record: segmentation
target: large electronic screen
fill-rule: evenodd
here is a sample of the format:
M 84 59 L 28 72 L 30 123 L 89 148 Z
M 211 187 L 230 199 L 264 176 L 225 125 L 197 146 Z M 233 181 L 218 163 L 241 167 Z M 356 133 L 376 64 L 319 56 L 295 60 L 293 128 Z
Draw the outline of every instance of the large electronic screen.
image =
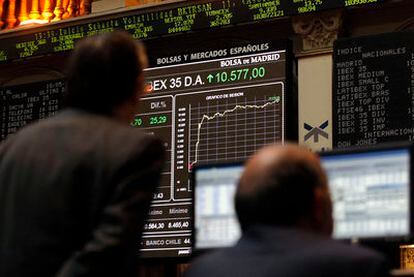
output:
M 411 179 L 411 152 L 409 146 L 386 149 L 375 149 L 354 152 L 333 154 L 332 153 L 322 154 L 321 160 L 328 177 L 330 189 L 333 201 L 334 231 L 334 237 L 338 239 L 361 239 L 372 238 L 405 237 L 410 235 L 411 215 L 410 207 L 411 191 L 410 185 Z
M 223 165 L 216 165 L 196 167 L 193 173 L 193 177 L 195 189 L 194 196 L 194 228 L 195 232 L 194 237 L 194 250 L 200 250 L 227 247 L 234 245 L 241 235 L 241 230 L 235 210 L 234 199 L 238 182 L 244 168 L 243 164 L 225 164 Z
M 62 99 L 65 86 L 65 81 L 61 79 L 20 85 L 0 87 L 0 142 L 10 135 L 16 132 L 22 127 L 32 122 L 54 115 L 62 106 Z
M 409 237 L 411 233 L 411 158 L 411 145 L 395 146 L 347 151 L 321 153 L 321 162 L 327 174 L 333 205 L 334 229 L 333 238 L 338 239 L 376 239 Z M 194 173 L 195 191 L 194 195 L 195 209 L 194 207 L 195 237 L 194 250 L 199 251 L 209 249 L 233 246 L 240 237 L 241 232 L 234 206 L 234 197 L 239 179 L 245 166 L 237 164 L 222 164 L 196 167 Z
M 400 32 L 337 40 L 334 47 L 333 88 L 333 146 L 339 148 L 357 145 L 371 145 L 385 142 L 414 140 L 414 127 L 413 123 L 414 115 L 414 37 L 412 32 Z
M 125 30 L 138 39 L 146 39 L 185 32 L 229 26 L 246 23 L 263 21 L 281 17 L 325 10 L 383 2 L 384 0 L 279 0 L 193 0 L 191 1 L 166 1 L 170 3 L 154 6 L 152 5 L 119 14 L 110 15 L 106 14 L 97 18 L 80 18 L 81 22 L 62 22 L 65 26 L 58 23 L 30 30 L 26 29 L 2 39 L 0 47 L 0 62 L 72 50 L 76 42 L 85 37 L 116 30 Z
M 146 70 L 146 95 L 141 100 L 140 113 L 136 115 L 132 125 L 158 137 L 164 141 L 170 157 L 170 162 L 164 170 L 161 185 L 154 197 L 149 219 L 145 227 L 141 247 L 142 257 L 177 257 L 190 255 L 192 244 L 192 200 L 193 187 L 189 177 L 194 166 L 204 164 L 236 162 L 243 161 L 258 149 L 265 145 L 286 140 L 285 118 L 287 83 L 287 65 L 289 58 L 286 42 L 265 41 L 205 50 L 201 47 L 197 50 L 152 58 L 154 66 Z

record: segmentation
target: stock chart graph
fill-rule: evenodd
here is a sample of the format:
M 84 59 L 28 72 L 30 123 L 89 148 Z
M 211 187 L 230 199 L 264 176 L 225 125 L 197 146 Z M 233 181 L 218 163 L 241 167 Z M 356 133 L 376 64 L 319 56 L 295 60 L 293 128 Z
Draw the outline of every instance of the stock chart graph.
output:
M 163 172 L 160 186 L 154 195 L 149 219 L 144 229 L 141 251 L 144 257 L 186 256 L 190 254 L 192 242 L 192 201 L 193 185 L 190 177 L 193 167 L 206 164 L 243 161 L 262 146 L 277 142 L 284 142 L 285 136 L 286 50 L 271 49 L 270 42 L 254 46 L 212 50 L 207 52 L 184 54 L 161 58 L 157 60 L 160 65 L 146 70 L 146 94 L 142 99 L 140 110 L 131 124 L 149 134 L 161 138 L 164 142 L 170 158 Z
M 253 88 L 243 88 L 242 92 L 235 93 L 236 97 L 224 100 L 216 100 L 212 103 L 208 102 L 204 105 L 199 102 L 195 105 L 189 104 L 189 120 L 190 126 L 189 147 L 189 166 L 190 170 L 195 164 L 218 163 L 233 161 L 242 161 L 246 159 L 259 148 L 270 143 L 281 141 L 283 132 L 280 128 L 282 119 L 279 115 L 281 111 L 281 96 L 264 93 L 256 93 L 252 92 Z M 271 90 L 278 91 L 277 84 L 269 86 Z

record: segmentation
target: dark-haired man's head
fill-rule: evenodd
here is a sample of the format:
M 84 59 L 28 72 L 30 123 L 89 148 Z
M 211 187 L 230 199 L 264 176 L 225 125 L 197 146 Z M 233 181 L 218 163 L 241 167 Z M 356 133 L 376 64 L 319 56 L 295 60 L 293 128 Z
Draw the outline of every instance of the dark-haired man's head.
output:
M 235 203 L 239 220 L 243 231 L 256 224 L 289 227 L 295 227 L 309 230 L 328 235 L 332 233 L 333 222 L 332 217 L 332 207 L 327 184 L 327 179 L 317 156 L 306 149 L 295 145 L 274 145 L 263 148 L 248 161 L 237 188 Z
M 143 70 L 147 65 L 147 59 L 143 45 L 124 32 L 113 32 L 84 39 L 77 44 L 71 56 L 67 70 L 67 92 L 65 98 L 65 106 L 77 108 L 92 112 L 116 117 L 122 120 L 130 120 L 137 108 L 138 100 L 142 93 L 144 83 Z

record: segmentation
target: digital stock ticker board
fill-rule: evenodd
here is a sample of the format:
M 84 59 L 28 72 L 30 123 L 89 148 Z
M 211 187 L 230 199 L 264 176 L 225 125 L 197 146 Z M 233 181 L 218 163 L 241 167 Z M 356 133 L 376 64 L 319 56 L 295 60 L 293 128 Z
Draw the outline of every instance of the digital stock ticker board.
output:
M 143 239 L 140 246 L 142 256 L 147 258 L 172 257 L 187 257 L 191 254 L 192 240 L 192 187 L 190 176 L 193 167 L 202 164 L 243 161 L 258 149 L 267 144 L 284 141 L 286 132 L 285 123 L 286 94 L 289 84 L 287 70 L 289 59 L 286 43 L 285 47 L 276 46 L 271 42 L 260 43 L 203 51 L 197 51 L 163 57 L 153 58 L 155 65 L 145 71 L 146 78 L 145 95 L 140 101 L 139 112 L 131 123 L 132 126 L 162 139 L 168 152 L 169 159 L 162 174 L 160 185 L 153 197 L 153 202 L 149 212 L 149 218 L 144 227 Z M 0 118 L 1 140 L 5 139 L 27 124 L 54 115 L 61 107 L 66 80 L 60 79 L 35 83 L 0 88 L 0 97 L 2 101 Z
M 151 53 L 151 68 L 146 70 L 146 94 L 141 100 L 139 112 L 130 125 L 163 140 L 170 158 L 164 170 L 159 188 L 154 195 L 140 246 L 140 255 L 146 258 L 187 257 L 191 255 L 192 239 L 192 202 L 193 185 L 190 178 L 192 167 L 202 164 L 243 161 L 263 145 L 284 141 L 286 137 L 286 110 L 291 83 L 289 65 L 291 61 L 289 43 L 269 41 L 259 42 L 251 39 L 250 43 L 229 45 L 205 49 L 192 48 L 168 55 Z M 41 27 L 34 32 L 30 30 L 18 31 L 1 38 L 0 53 L 0 62 L 7 63 L 15 60 L 72 50 L 76 42 L 84 37 L 117 30 L 125 30 L 138 39 L 158 38 L 161 43 L 163 36 L 246 23 L 258 22 L 280 17 L 335 8 L 380 2 L 382 0 L 293 0 L 289 1 L 271 0 L 225 0 L 221 1 L 187 1 L 134 10 L 101 18 L 89 18 L 84 21 L 72 21 L 64 25 L 54 24 Z M 64 89 L 64 79 L 24 85 L 0 88 L 2 140 L 30 122 L 50 116 L 61 107 L 61 99 Z
M 10 135 L 16 132 L 22 127 L 32 122 L 52 116 L 61 108 L 62 97 L 65 87 L 65 83 L 63 79 L 59 80 L 47 81 L 15 86 L 0 87 L 0 98 L 1 102 L 0 111 L 0 142 Z
M 77 21 L 66 23 L 63 28 L 59 23 L 37 28 L 35 32 L 28 30 L 23 30 L 19 33 L 15 33 L 3 38 L 0 47 L 0 62 L 5 62 L 13 60 L 72 50 L 76 42 L 84 37 L 117 30 L 125 30 L 138 39 L 146 39 L 192 31 L 227 26 L 244 23 L 258 22 L 287 16 L 319 11 L 328 9 L 341 8 L 381 2 L 385 0 L 218 0 L 202 1 L 190 1 L 166 4 L 158 6 L 139 9 L 132 11 L 128 14 L 107 15 L 103 18 L 86 18 L 87 23 L 81 23 Z
M 157 58 L 157 66 L 146 70 L 146 96 L 141 99 L 140 114 L 136 115 L 132 125 L 163 139 L 171 159 L 170 167 L 164 172 L 160 187 L 154 198 L 149 220 L 145 227 L 141 249 L 145 257 L 170 256 L 189 256 L 192 244 L 192 187 L 190 175 L 193 167 L 202 164 L 243 161 L 262 146 L 276 142 L 282 142 L 285 138 L 285 112 L 286 70 L 287 54 L 286 49 L 277 49 L 269 42 L 175 55 Z
M 334 45 L 333 94 L 333 147 L 345 147 L 357 145 L 369 145 L 394 141 L 414 141 L 414 37 L 412 31 L 402 33 L 393 33 L 338 40 Z

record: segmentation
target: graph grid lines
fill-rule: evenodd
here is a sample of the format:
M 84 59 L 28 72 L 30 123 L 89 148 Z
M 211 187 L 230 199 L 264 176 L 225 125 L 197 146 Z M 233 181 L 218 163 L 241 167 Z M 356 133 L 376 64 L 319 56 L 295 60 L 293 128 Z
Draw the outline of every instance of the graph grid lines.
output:
M 189 164 L 190 168 L 198 163 L 204 163 L 237 161 L 241 161 L 247 158 L 258 149 L 262 146 L 282 140 L 283 135 L 278 126 L 281 126 L 281 97 L 272 95 L 259 97 L 255 95 L 251 97 L 246 97 L 232 101 L 224 101 L 207 102 L 207 105 L 203 106 L 199 104 L 195 106 L 189 106 L 191 115 L 190 122 L 190 159 Z

